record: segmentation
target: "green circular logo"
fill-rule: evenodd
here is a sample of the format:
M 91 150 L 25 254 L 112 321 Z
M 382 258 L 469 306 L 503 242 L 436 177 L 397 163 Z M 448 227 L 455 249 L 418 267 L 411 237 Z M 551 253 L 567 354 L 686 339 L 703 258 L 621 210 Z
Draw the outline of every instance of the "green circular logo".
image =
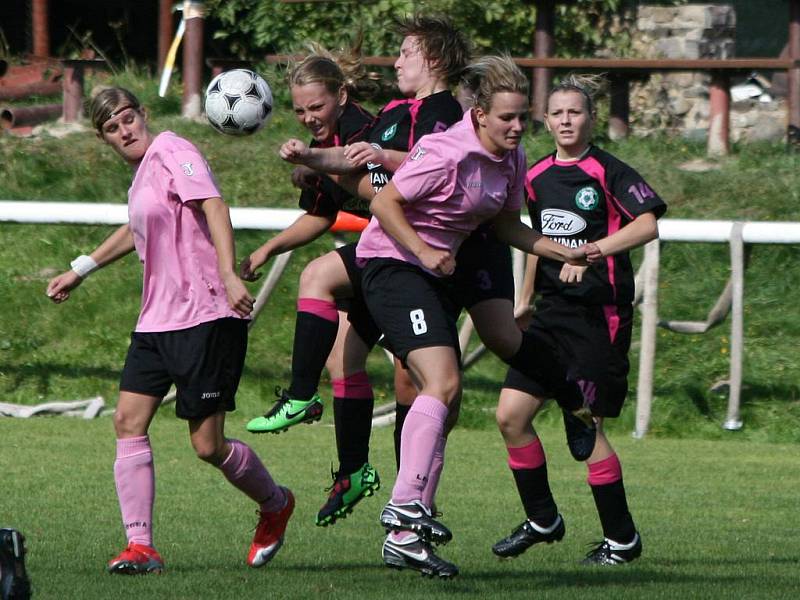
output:
M 584 187 L 578 191 L 575 197 L 575 203 L 578 208 L 586 211 L 593 210 L 598 205 L 599 199 L 597 191 L 592 187 Z

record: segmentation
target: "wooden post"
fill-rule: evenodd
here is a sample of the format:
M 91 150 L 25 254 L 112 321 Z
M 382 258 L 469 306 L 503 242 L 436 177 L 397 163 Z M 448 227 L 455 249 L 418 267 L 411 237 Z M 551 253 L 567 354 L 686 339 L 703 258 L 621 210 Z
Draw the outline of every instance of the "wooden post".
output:
M 84 86 L 84 68 L 80 60 L 74 61 L 66 60 L 62 62 L 64 66 L 63 75 L 63 114 L 62 116 L 64 123 L 71 123 L 78 122 L 82 115 L 83 88 Z
M 787 137 L 790 147 L 800 151 L 800 68 L 790 68 L 787 73 L 788 85 L 788 101 L 789 117 Z M 790 0 L 789 5 L 790 16 L 789 23 L 789 57 L 793 60 L 800 60 L 800 0 Z
M 183 57 L 183 93 L 182 116 L 186 118 L 196 118 L 202 114 L 202 97 L 201 93 L 202 83 L 203 53 L 203 29 L 204 7 L 202 3 L 189 0 L 184 2 L 183 15 L 185 22 Z
M 39 57 L 49 57 L 50 53 L 49 25 L 48 18 L 48 0 L 32 0 L 32 9 L 33 55 Z
M 708 139 L 707 152 L 709 156 L 726 156 L 729 152 L 730 92 L 730 79 L 727 73 L 719 71 L 714 71 L 710 86 L 710 109 Z
M 172 4 L 171 0 L 159 0 L 158 27 L 158 70 L 159 74 L 162 72 L 168 51 L 171 44 L 173 33 L 173 25 Z
M 615 140 L 623 139 L 627 137 L 629 132 L 629 79 L 623 74 L 615 74 L 610 77 L 610 96 L 609 135 L 610 139 Z
M 555 24 L 555 0 L 536 0 L 536 17 L 534 39 L 534 57 L 539 58 L 549 58 L 553 56 L 555 48 L 554 34 Z M 552 69 L 536 67 L 533 71 L 533 88 L 532 126 L 535 132 L 543 127 L 548 92 L 552 83 Z
M 742 379 L 744 336 L 743 320 L 744 270 L 744 262 L 743 223 L 737 222 L 732 226 L 730 244 L 732 296 L 729 385 L 729 395 L 727 415 L 723 426 L 725 430 L 733 431 L 741 429 L 743 424 L 740 411 Z
M 660 241 L 656 239 L 646 244 L 644 248 L 644 259 L 643 294 L 640 308 L 642 315 L 640 341 L 639 371 L 637 389 L 635 428 L 634 437 L 640 439 L 645 435 L 649 428 L 653 394 L 653 378 L 656 347 L 658 315 L 658 288 L 660 253 Z

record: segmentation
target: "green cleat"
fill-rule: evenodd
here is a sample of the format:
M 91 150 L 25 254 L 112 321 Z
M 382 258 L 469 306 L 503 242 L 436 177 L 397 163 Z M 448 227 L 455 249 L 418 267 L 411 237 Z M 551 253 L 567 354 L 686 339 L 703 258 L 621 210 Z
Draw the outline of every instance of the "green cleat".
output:
M 279 399 L 270 411 L 263 416 L 252 419 L 246 426 L 247 430 L 253 433 L 279 433 L 287 430 L 291 427 L 300 423 L 311 423 L 320 419 L 323 412 L 323 404 L 321 399 L 316 393 L 310 400 L 300 400 L 290 398 L 285 390 L 276 387 L 275 392 Z
M 354 506 L 364 497 L 373 495 L 375 491 L 380 490 L 380 478 L 376 470 L 368 463 L 366 463 L 354 473 L 348 474 L 332 473 L 334 481 L 328 498 L 325 504 L 320 510 L 316 519 L 316 525 L 324 527 L 334 524 L 338 518 L 344 518 L 352 511 Z

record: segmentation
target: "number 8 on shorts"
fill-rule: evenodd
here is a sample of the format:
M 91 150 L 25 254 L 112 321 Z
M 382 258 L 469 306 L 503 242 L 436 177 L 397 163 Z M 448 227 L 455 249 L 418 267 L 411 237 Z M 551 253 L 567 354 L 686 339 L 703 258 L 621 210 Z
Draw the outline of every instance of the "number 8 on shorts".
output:
M 415 335 L 421 335 L 426 333 L 428 329 L 425 319 L 424 311 L 421 309 L 417 309 L 410 311 L 409 315 L 412 325 L 413 331 Z

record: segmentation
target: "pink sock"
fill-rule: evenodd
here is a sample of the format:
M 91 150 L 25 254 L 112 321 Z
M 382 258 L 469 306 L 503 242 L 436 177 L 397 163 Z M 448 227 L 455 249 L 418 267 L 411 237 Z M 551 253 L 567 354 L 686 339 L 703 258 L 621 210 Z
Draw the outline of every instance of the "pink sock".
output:
M 519 447 L 507 447 L 508 455 L 508 464 L 511 469 L 536 469 L 545 463 L 546 459 L 540 439 L 537 437 L 534 441 L 525 446 Z
M 588 471 L 587 481 L 590 486 L 606 485 L 622 479 L 622 471 L 620 462 L 616 454 L 613 454 L 607 458 L 587 465 Z
M 124 529 L 129 542 L 153 547 L 152 532 L 152 520 L 155 485 L 154 467 L 153 458 L 148 436 L 117 439 L 116 459 L 114 463 L 114 475 Z
M 401 458 L 400 469 L 392 493 L 392 501 L 401 504 L 421 499 L 423 490 L 429 479 L 431 466 L 437 445 L 443 434 L 445 420 L 449 410 L 443 402 L 431 396 L 419 395 L 414 401 L 403 426 L 401 441 Z
M 286 501 L 284 492 L 273 480 L 264 465 L 252 449 L 241 441 L 233 439 L 227 439 L 232 451 L 219 467 L 227 479 L 238 489 L 259 504 L 261 512 L 276 512 L 282 509 Z
M 339 318 L 337 306 L 335 302 L 326 300 L 311 298 L 298 298 L 297 303 L 297 312 L 305 312 L 313 314 L 321 318 L 331 322 L 338 323 Z
M 437 444 L 433 456 L 427 482 L 422 492 L 422 502 L 429 508 L 433 506 L 435 499 L 441 474 L 443 469 L 444 459 L 444 454 L 446 442 L 446 437 L 442 435 Z

